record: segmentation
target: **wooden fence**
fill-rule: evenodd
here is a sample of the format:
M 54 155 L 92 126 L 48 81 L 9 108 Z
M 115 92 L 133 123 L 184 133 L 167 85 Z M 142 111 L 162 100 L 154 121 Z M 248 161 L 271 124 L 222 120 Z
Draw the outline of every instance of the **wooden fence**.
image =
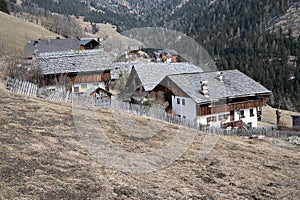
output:
M 66 102 L 71 102 L 72 100 L 72 93 L 68 92 L 70 91 L 65 92 L 64 90 L 60 89 L 56 91 L 51 93 L 50 95 L 43 97 L 46 99 L 54 101 L 63 102 L 68 103 Z
M 95 107 L 106 108 L 111 109 L 117 112 L 124 112 L 131 113 L 142 116 L 146 116 L 165 121 L 171 123 L 180 125 L 207 133 L 219 135 L 240 136 L 244 136 L 263 135 L 267 137 L 287 138 L 291 136 L 300 136 L 300 132 L 292 131 L 287 131 L 279 130 L 272 128 L 255 128 L 246 130 L 242 129 L 225 129 L 203 126 L 202 126 L 194 120 L 190 120 L 184 119 L 179 117 L 165 112 L 165 110 L 157 106 L 144 106 L 116 100 L 104 99 L 95 99 L 88 95 L 77 96 L 72 93 L 68 92 L 64 92 L 63 90 L 59 90 L 48 95 L 43 97 L 47 99 L 56 101 L 65 102 L 71 102 L 75 105 L 82 105 L 86 106 Z M 35 84 L 28 82 L 22 81 L 8 77 L 5 82 L 4 86 L 13 92 L 30 96 L 37 96 L 38 90 L 39 88 Z
M 300 132 L 292 131 L 285 131 L 279 130 L 272 128 L 264 128 L 266 127 L 247 129 L 248 130 L 242 129 L 234 129 L 236 128 L 228 129 L 216 128 L 212 127 L 202 126 L 195 120 L 190 120 L 184 119 L 172 114 L 166 113 L 165 110 L 155 105 L 150 107 L 148 106 L 144 106 L 135 104 L 131 104 L 127 102 L 122 102 L 117 100 L 107 101 L 98 101 L 98 102 L 94 99 L 90 97 L 86 96 L 87 97 L 79 97 L 73 98 L 73 103 L 82 105 L 98 107 L 104 108 L 108 108 L 113 110 L 116 112 L 122 112 L 131 113 L 142 116 L 147 116 L 174 124 L 177 124 L 189 128 L 201 131 L 206 133 L 219 135 L 238 136 L 247 136 L 251 137 L 255 135 L 262 135 L 267 137 L 286 138 L 293 136 L 300 136 Z
M 29 96 L 37 96 L 38 86 L 32 83 L 15 79 L 8 77 L 7 77 L 4 84 L 4 87 L 8 89 L 12 92 L 13 92 Z

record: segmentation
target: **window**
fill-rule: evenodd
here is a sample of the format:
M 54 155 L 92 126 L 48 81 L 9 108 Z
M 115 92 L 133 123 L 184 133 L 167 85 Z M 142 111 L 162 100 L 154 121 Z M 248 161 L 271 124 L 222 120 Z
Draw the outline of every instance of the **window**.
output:
M 183 119 L 186 119 L 186 116 L 183 116 Z
M 250 117 L 253 117 L 254 115 L 254 110 L 252 109 L 250 109 Z
M 217 116 L 213 116 L 212 118 L 211 116 L 211 121 L 216 122 L 217 120 Z
M 248 127 L 251 128 L 252 128 L 252 123 L 247 123 Z
M 179 118 L 181 118 L 181 115 L 178 115 Z
M 219 121 L 225 120 L 226 119 L 226 115 L 224 113 L 223 115 L 219 115 L 218 118 Z
M 244 111 L 245 110 L 240 110 L 240 116 L 241 118 L 245 118 Z
M 211 116 L 213 117 L 208 117 L 207 119 L 207 123 L 214 122 L 216 122 L 218 118 L 216 117 L 218 116 Z
M 75 93 L 79 93 L 79 87 L 74 87 L 74 91 Z
M 207 124 L 209 124 L 211 120 L 211 118 L 209 116 L 207 119 Z
M 81 84 L 81 90 L 85 91 L 86 89 L 87 91 L 87 84 Z
M 93 83 L 93 86 L 98 87 L 99 84 L 97 83 Z
M 177 104 L 180 104 L 180 98 L 177 98 Z
M 182 105 L 185 105 L 185 99 L 182 99 Z

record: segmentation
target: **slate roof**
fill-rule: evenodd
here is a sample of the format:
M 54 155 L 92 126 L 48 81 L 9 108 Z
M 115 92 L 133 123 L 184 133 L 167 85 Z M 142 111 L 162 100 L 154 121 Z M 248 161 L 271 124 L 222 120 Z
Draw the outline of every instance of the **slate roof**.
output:
M 109 55 L 105 51 L 101 49 L 95 50 L 86 50 L 82 51 L 64 52 L 56 52 L 40 54 L 40 57 L 35 58 L 33 62 L 33 67 L 41 67 L 43 74 L 52 74 L 84 72 L 101 71 L 110 69 L 110 64 L 111 64 Z
M 86 45 L 91 42 L 94 41 L 99 44 L 99 43 L 96 39 L 92 38 L 81 38 L 79 41 L 80 44 L 82 45 Z
M 204 71 L 199 67 L 185 62 L 181 62 L 183 63 L 168 63 L 170 64 L 164 63 L 139 63 L 136 65 L 134 65 L 134 69 L 135 69 L 142 83 L 145 90 L 146 91 L 150 91 L 154 89 L 165 76 L 173 74 L 185 73 L 202 72 Z
M 144 61 L 134 60 L 135 61 L 123 62 L 113 62 L 111 65 L 111 79 L 118 79 L 119 77 L 119 75 L 121 71 L 125 71 L 129 74 L 132 68 L 132 66 L 137 65 L 139 63 L 144 63 Z
M 33 55 L 34 55 L 36 50 L 38 50 L 38 53 L 53 52 L 68 51 L 75 50 L 79 50 L 80 44 L 80 42 L 76 39 L 70 39 L 66 38 L 68 39 L 58 39 L 38 40 L 34 40 L 28 41 L 28 42 L 25 47 L 25 51 L 30 54 Z
M 223 82 L 220 81 L 218 77 L 218 72 L 212 72 L 194 73 L 186 74 L 170 75 L 167 77 L 171 80 L 189 96 L 193 99 L 199 104 L 207 102 L 216 101 L 223 98 L 230 98 L 246 96 L 252 96 L 258 94 L 270 94 L 271 92 L 260 84 L 249 77 L 243 73 L 237 70 L 227 70 L 223 72 Z M 209 97 L 205 97 L 201 94 L 200 90 L 201 88 L 200 81 L 208 81 L 208 87 Z

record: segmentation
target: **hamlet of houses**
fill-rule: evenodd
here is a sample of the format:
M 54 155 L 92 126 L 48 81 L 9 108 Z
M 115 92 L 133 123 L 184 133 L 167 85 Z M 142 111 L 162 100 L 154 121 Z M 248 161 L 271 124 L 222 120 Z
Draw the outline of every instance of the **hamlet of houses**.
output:
M 129 74 L 126 85 L 126 90 L 128 94 L 126 101 L 137 104 L 142 104 L 149 93 L 159 93 L 164 95 L 165 102 L 167 102 L 165 110 L 183 119 L 194 120 L 202 126 L 223 127 L 242 127 L 246 128 L 257 127 L 262 112 L 262 108 L 271 92 L 249 77 L 238 70 L 229 70 L 218 72 L 205 72 L 198 66 L 185 62 L 178 62 L 178 55 L 176 51 L 170 50 L 157 50 L 153 52 L 154 57 L 149 59 L 149 55 L 137 47 L 129 49 L 126 53 L 126 58 L 131 57 L 140 58 L 133 61 L 123 61 L 113 62 L 107 53 L 102 47 L 101 40 L 94 38 L 72 39 L 63 39 L 58 38 L 46 40 L 36 40 L 30 41 L 26 44 L 25 49 L 28 54 L 27 59 L 29 67 L 39 67 L 43 73 L 45 88 L 50 92 L 59 89 L 67 90 L 73 94 L 77 95 L 88 94 L 95 98 L 101 95 L 111 98 L 113 94 L 111 84 L 117 81 L 120 75 L 120 71 L 125 70 Z M 67 80 L 60 84 L 59 80 L 63 77 Z

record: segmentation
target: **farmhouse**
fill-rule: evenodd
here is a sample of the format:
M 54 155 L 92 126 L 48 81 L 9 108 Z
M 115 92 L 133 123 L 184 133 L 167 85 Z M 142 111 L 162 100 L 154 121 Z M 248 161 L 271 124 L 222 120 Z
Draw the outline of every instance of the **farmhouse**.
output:
M 128 80 L 126 84 L 126 88 L 128 88 L 128 91 L 133 92 L 138 91 L 151 92 L 160 82 L 165 76 L 173 74 L 184 73 L 203 72 L 203 71 L 200 67 L 184 62 L 186 63 L 168 63 L 170 64 L 162 63 L 147 63 L 139 62 L 134 65 L 131 70 Z
M 202 126 L 209 126 L 226 128 L 227 127 L 242 127 L 246 128 L 257 127 L 258 121 L 262 111 L 262 106 L 267 102 L 267 97 L 271 92 L 255 81 L 238 70 L 227 70 L 229 71 L 217 72 L 187 73 L 185 74 L 169 75 L 162 80 L 158 86 L 156 86 L 155 91 L 163 91 L 171 109 L 180 117 L 184 119 L 195 120 Z
M 68 90 L 70 90 L 75 93 L 80 94 L 91 88 L 95 88 L 100 87 L 104 89 L 108 89 L 108 84 L 110 80 L 110 62 L 109 55 L 101 49 L 95 50 L 76 51 L 70 52 L 55 52 L 39 54 L 39 57 L 34 58 L 33 67 L 40 67 L 45 78 L 45 83 L 48 89 L 53 89 L 57 88 L 61 84 Z

